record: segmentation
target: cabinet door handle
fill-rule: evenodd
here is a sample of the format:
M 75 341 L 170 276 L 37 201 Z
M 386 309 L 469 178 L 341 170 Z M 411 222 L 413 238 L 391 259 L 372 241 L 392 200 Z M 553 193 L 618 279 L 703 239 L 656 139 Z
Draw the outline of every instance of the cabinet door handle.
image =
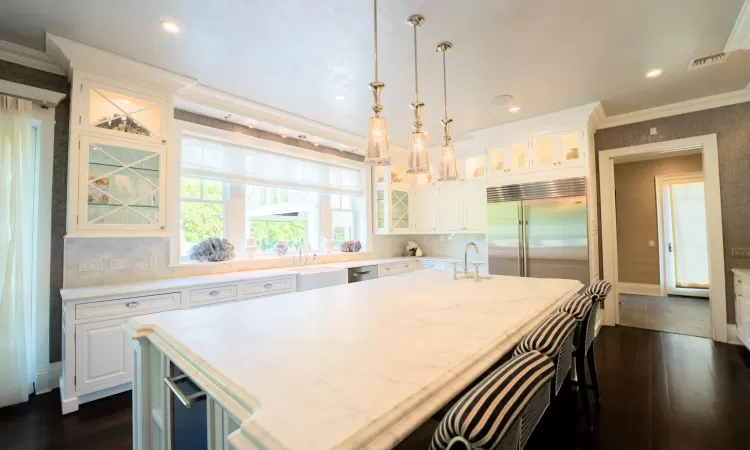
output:
M 139 306 L 139 302 L 135 301 L 133 302 L 129 302 L 124 305 L 128 308 L 134 308 L 138 306 Z
M 271 288 L 273 286 L 272 283 L 268 283 L 264 285 L 264 288 L 267 289 Z
M 180 388 L 176 385 L 175 381 L 179 381 L 188 377 L 185 375 L 181 375 L 173 378 L 168 377 L 164 378 L 164 382 L 179 400 L 186 408 L 190 408 L 192 401 L 196 399 L 207 395 L 202 391 L 197 392 L 188 396 L 184 394 Z
M 212 291 L 208 294 L 211 296 L 216 296 L 220 294 L 220 291 Z

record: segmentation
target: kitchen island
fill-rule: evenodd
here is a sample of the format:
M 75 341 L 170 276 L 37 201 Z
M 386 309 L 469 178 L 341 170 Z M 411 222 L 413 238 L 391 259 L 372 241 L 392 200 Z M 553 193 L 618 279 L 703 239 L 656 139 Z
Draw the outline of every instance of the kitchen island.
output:
M 363 282 L 191 310 L 172 311 L 130 318 L 125 326 L 134 338 L 135 376 L 133 385 L 134 449 L 172 449 L 176 433 L 186 430 L 175 418 L 184 417 L 175 398 L 185 404 L 200 400 L 207 403 L 204 439 L 217 449 L 390 449 L 493 365 L 519 341 L 523 335 L 582 287 L 579 281 L 494 276 L 480 280 L 453 280 L 451 273 L 420 271 L 413 273 Z M 172 390 L 161 380 L 185 374 L 206 396 L 191 399 L 179 390 Z

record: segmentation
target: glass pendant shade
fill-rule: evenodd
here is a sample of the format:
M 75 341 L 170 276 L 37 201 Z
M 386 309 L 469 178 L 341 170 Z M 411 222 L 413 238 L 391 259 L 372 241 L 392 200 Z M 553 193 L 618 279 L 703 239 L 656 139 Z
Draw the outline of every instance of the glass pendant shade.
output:
M 388 135 L 386 119 L 381 117 L 370 117 L 368 127 L 368 144 L 365 163 L 369 165 L 378 166 L 390 165 L 392 161 L 390 157 Z
M 413 132 L 411 135 L 409 149 L 407 174 L 422 174 L 430 172 L 428 157 L 428 152 L 426 138 L 425 134 L 422 132 Z
M 440 165 L 440 176 L 439 181 L 445 181 L 458 180 L 460 179 L 460 175 L 457 164 L 454 147 L 451 143 L 443 146 L 441 150 Z

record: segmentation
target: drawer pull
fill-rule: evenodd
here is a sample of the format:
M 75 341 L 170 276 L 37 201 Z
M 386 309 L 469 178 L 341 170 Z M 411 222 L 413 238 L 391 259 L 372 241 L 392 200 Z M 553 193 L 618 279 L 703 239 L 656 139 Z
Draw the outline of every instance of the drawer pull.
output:
M 186 408 L 190 408 L 192 401 L 201 397 L 206 396 L 206 393 L 202 391 L 197 392 L 188 396 L 184 394 L 180 388 L 176 385 L 175 381 L 179 381 L 188 377 L 185 375 L 181 375 L 173 378 L 168 377 L 164 378 L 164 382 L 179 400 Z
M 220 291 L 212 291 L 208 294 L 211 296 L 216 296 L 220 294 Z
M 273 286 L 272 283 L 268 283 L 264 285 L 265 290 L 266 289 L 270 289 Z
M 134 308 L 139 306 L 139 302 L 135 301 L 133 302 L 129 302 L 124 305 L 128 308 Z
M 410 268 L 410 265 L 406 264 L 408 265 L 405 265 L 405 268 L 408 268 L 406 269 Z
M 387 271 L 390 271 L 392 269 L 389 267 L 384 269 Z

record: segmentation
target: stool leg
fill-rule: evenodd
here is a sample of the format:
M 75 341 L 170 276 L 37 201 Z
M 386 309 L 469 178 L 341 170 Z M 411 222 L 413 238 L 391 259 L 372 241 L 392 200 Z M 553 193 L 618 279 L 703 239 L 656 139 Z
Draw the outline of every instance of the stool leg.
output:
M 596 371 L 595 359 L 594 355 L 593 342 L 588 352 L 587 357 L 587 361 L 593 390 L 595 395 L 595 399 L 597 403 L 600 403 L 600 395 L 598 381 L 598 377 Z
M 593 431 L 593 427 L 591 421 L 591 415 L 588 394 L 588 390 L 586 385 L 585 362 L 586 357 L 583 351 L 578 351 L 575 357 L 576 361 L 576 367 L 578 387 L 579 397 L 580 395 L 584 415 L 587 426 Z

